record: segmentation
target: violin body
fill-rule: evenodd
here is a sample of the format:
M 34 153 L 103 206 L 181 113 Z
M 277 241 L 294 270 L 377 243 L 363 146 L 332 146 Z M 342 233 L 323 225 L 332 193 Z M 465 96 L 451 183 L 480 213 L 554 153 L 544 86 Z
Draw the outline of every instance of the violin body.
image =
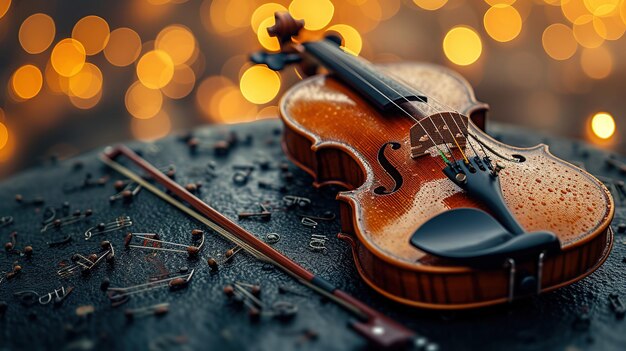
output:
M 503 144 L 490 137 L 482 129 L 488 105 L 476 101 L 471 85 L 459 75 L 441 66 L 412 63 L 398 63 L 377 67 L 385 73 L 402 80 L 417 91 L 423 91 L 470 118 L 468 128 L 504 167 L 499 178 L 504 200 L 517 221 L 528 231 L 548 230 L 557 235 L 561 245 L 561 252 L 548 255 L 539 263 L 534 258 L 516 262 L 515 267 L 502 266 L 483 269 L 460 265 L 426 253 L 409 244 L 411 235 L 430 218 L 451 209 L 472 208 L 490 211 L 448 179 L 441 169 L 441 160 L 434 154 L 412 159 L 409 130 L 416 123 L 396 112 L 382 113 L 332 75 L 318 75 L 305 79 L 290 89 L 283 97 L 279 105 L 284 126 L 283 149 L 291 160 L 313 176 L 316 187 L 335 183 L 346 189 L 339 194 L 342 231 L 338 236 L 350 244 L 358 272 L 371 287 L 386 297 L 404 304 L 431 309 L 462 309 L 493 305 L 531 294 L 549 291 L 574 282 L 590 274 L 606 260 L 611 248 L 613 236 L 609 225 L 613 216 L 613 199 L 602 183 L 586 172 L 550 154 L 545 144 L 530 148 L 517 148 Z M 538 280 L 539 291 L 533 291 L 532 277 Z M 452 155 L 463 157 L 456 148 Z

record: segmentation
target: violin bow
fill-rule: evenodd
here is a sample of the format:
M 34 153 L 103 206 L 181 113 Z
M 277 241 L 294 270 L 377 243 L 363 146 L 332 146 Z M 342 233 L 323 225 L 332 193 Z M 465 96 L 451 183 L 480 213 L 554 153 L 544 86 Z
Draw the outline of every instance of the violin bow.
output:
M 429 342 L 426 338 L 418 336 L 415 332 L 370 307 L 361 301 L 334 286 L 323 278 L 316 276 L 223 215 L 178 184 L 126 146 L 120 145 L 113 147 L 107 147 L 100 156 L 101 161 L 116 171 L 141 185 L 146 189 L 188 215 L 209 227 L 228 240 L 239 246 L 259 260 L 272 264 L 294 278 L 300 283 L 343 307 L 355 315 L 357 319 L 350 322 L 350 326 L 370 343 L 379 348 L 386 349 L 394 349 L 412 347 L 424 347 Z M 119 156 L 124 156 L 141 169 L 178 198 L 186 202 L 188 206 L 146 180 L 141 176 L 116 161 Z

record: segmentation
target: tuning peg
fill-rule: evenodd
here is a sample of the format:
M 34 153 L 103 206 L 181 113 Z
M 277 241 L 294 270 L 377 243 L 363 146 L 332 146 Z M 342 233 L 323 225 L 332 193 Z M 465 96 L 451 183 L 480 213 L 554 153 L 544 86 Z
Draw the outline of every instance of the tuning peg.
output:
M 283 69 L 286 65 L 296 63 L 301 61 L 301 57 L 296 53 L 269 53 L 261 51 L 254 53 L 250 56 L 250 60 L 254 63 L 259 64 L 265 64 L 271 69 L 275 71 L 279 71 Z

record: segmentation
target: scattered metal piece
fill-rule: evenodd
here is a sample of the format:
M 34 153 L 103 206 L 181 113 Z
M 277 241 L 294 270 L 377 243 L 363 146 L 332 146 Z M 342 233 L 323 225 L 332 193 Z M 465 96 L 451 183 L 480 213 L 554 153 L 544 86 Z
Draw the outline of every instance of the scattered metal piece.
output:
M 288 320 L 293 318 L 297 314 L 298 310 L 298 306 L 290 302 L 286 301 L 278 301 L 273 304 L 270 312 L 271 316 L 280 320 Z
M 75 313 L 78 317 L 85 317 L 90 315 L 94 313 L 95 311 L 95 309 L 93 305 L 83 305 L 76 308 Z
M 318 224 L 318 223 L 309 217 L 302 217 L 301 222 L 304 225 L 308 227 L 316 228 Z
M 269 220 L 271 217 L 271 212 L 264 204 L 260 203 L 259 205 L 262 211 L 258 212 L 242 212 L 238 214 L 238 218 L 240 219 L 251 218 L 257 218 L 263 220 Z
M 58 238 L 54 238 L 51 240 L 47 241 L 47 245 L 50 247 L 58 246 L 63 245 L 70 242 L 72 239 L 71 233 L 67 233 L 62 237 Z
M 228 249 L 225 253 L 224 257 L 220 260 L 211 257 L 207 259 L 207 263 L 211 269 L 213 271 L 217 271 L 219 267 L 220 264 L 223 264 L 231 260 L 236 254 L 242 250 L 242 247 L 238 246 L 235 247 L 231 249 Z
M 309 244 L 309 248 L 314 251 L 321 251 L 326 250 L 326 246 L 325 246 L 327 238 L 327 236 L 318 234 L 312 234 L 311 237 Z
M 312 201 L 308 198 L 299 196 L 291 195 L 287 195 L 283 197 L 283 201 L 284 201 L 287 208 L 292 208 L 297 207 L 302 208 L 306 208 L 310 207 Z
M 180 253 L 185 253 L 190 257 L 196 257 L 204 245 L 205 237 L 203 232 L 194 230 L 192 233 L 192 240 L 196 241 L 200 240 L 199 245 L 188 245 L 166 241 L 160 239 L 158 234 L 154 233 L 128 233 L 124 241 L 125 247 L 130 248 L 164 251 Z M 171 248 L 163 248 L 164 243 L 166 245 L 182 248 L 185 249 Z M 133 243 L 133 239 L 138 239 L 143 241 L 142 244 Z M 152 245 L 147 245 L 148 243 L 152 243 Z
M 130 309 L 126 309 L 124 313 L 128 320 L 132 320 L 135 318 L 150 315 L 161 316 L 166 314 L 169 310 L 169 303 L 160 303 L 157 304 L 140 308 Z
M 252 165 L 233 165 L 233 169 L 235 170 L 232 177 L 233 182 L 238 185 L 243 185 L 247 184 L 252 173 L 256 166 Z
M 263 315 L 272 317 L 283 320 L 287 320 L 293 317 L 298 312 L 298 307 L 292 303 L 285 301 L 276 301 L 270 308 L 260 299 L 261 289 L 259 285 L 240 282 L 235 282 L 235 283 L 224 286 L 223 290 L 227 297 L 231 298 L 236 302 L 245 304 L 249 310 L 250 319 L 257 320 Z
M 85 240 L 89 240 L 93 235 L 97 235 L 119 230 L 126 227 L 132 226 L 133 222 L 129 216 L 120 216 L 111 222 L 105 223 L 100 223 L 97 225 L 88 229 L 84 234 Z
M 186 287 L 191 280 L 196 270 L 192 269 L 189 273 L 177 275 L 128 287 L 121 288 L 111 287 L 107 288 L 107 295 L 109 299 L 114 307 L 118 306 L 126 302 L 131 295 L 137 294 L 168 286 L 171 289 L 177 289 Z
M 10 225 L 14 222 L 13 217 L 11 216 L 2 216 L 4 217 L 0 217 L 0 228 Z
M 298 216 L 305 218 L 305 217 L 313 220 L 326 221 L 331 221 L 335 219 L 336 218 L 336 214 L 334 212 L 330 211 L 326 211 L 321 215 L 313 215 L 301 213 L 298 213 Z
M 105 185 L 108 181 L 110 177 L 106 175 L 94 180 L 91 173 L 86 173 L 84 180 L 80 184 L 74 185 L 67 183 L 63 185 L 62 189 L 64 193 L 69 193 L 82 190 L 93 187 Z
M 116 182 L 115 184 L 118 191 L 119 192 L 109 197 L 109 202 L 114 202 L 120 199 L 127 203 L 132 201 L 137 195 L 142 188 L 141 185 L 134 182 L 129 181 L 120 189 L 118 189 L 120 183 Z
M 102 260 L 105 260 L 110 263 L 114 262 L 115 253 L 113 245 L 108 241 L 103 241 L 100 245 L 102 250 L 104 250 L 100 255 L 96 254 L 91 254 L 87 257 L 80 254 L 74 254 L 71 259 L 74 264 L 62 268 L 57 271 L 57 274 L 62 278 L 66 278 L 81 270 L 82 274 L 87 274 L 97 267 Z
M 277 233 L 269 233 L 265 235 L 264 240 L 266 243 L 270 244 L 274 244 L 280 241 L 281 238 L 279 234 Z
M 16 194 L 15 196 L 15 200 L 18 204 L 23 205 L 27 205 L 40 206 L 44 204 L 45 202 L 44 198 L 40 196 L 37 196 L 32 199 L 27 200 L 26 198 L 25 200 L 22 194 Z
M 5 243 L 4 247 L 7 252 L 7 253 L 21 255 L 19 256 L 24 256 L 31 257 L 33 253 L 33 248 L 29 245 L 25 246 L 21 249 L 17 249 L 17 231 L 14 231 L 9 234 L 10 240 L 10 241 Z
M 78 222 L 91 216 L 92 216 L 93 212 L 90 208 L 82 212 L 79 210 L 76 211 L 71 215 L 59 218 L 48 218 L 44 220 L 44 224 L 40 232 L 45 232 L 51 228 L 59 228 L 73 224 Z
M 66 298 L 74 289 L 73 287 L 69 287 L 66 291 L 65 287 L 61 286 L 60 288 L 56 289 L 52 292 L 46 294 L 42 296 L 39 296 L 38 301 L 41 305 L 46 305 L 53 301 L 55 305 L 61 304 Z M 54 299 L 53 297 L 54 294 Z
M 21 271 L 22 269 L 21 265 L 16 261 L 13 263 L 12 270 L 12 271 L 4 273 L 3 273 L 4 278 L 5 278 L 8 280 L 15 278 Z M 1 279 L 0 282 L 2 281 Z

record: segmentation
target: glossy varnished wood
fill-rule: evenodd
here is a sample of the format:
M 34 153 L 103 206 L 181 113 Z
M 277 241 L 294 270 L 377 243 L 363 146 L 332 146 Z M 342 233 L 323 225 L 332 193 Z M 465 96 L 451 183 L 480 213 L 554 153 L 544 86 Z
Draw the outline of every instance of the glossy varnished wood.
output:
M 291 159 L 314 176 L 316 185 L 339 184 L 349 189 L 337 195 L 342 204 L 342 237 L 352 244 L 355 260 L 361 276 L 374 288 L 390 298 L 411 305 L 433 308 L 465 308 L 482 306 L 506 301 L 508 290 L 508 268 L 480 271 L 454 266 L 426 254 L 409 245 L 409 238 L 418 227 L 432 217 L 451 208 L 468 207 L 482 208 L 480 204 L 468 197 L 442 173 L 443 162 L 435 155 L 426 155 L 415 159 L 411 158 L 409 132 L 415 122 L 399 114 L 381 114 L 335 79 L 327 76 L 316 76 L 298 84 L 285 94 L 280 105 L 282 117 L 285 123 L 284 148 Z M 543 144 L 529 149 L 514 148 L 495 141 L 471 123 L 469 129 L 492 149 L 506 158 L 489 155 L 506 167 L 501 174 L 502 190 L 508 206 L 527 231 L 550 230 L 560 237 L 563 253 L 545 259 L 542 283 L 543 289 L 548 290 L 570 283 L 590 273 L 605 260 L 613 237 L 607 229 L 613 214 L 613 201 L 606 188 L 591 175 L 551 155 Z M 380 67 L 386 72 L 464 114 L 482 119 L 487 106 L 476 101 L 470 86 L 462 77 L 440 66 L 406 63 Z M 404 177 L 403 187 L 391 194 L 379 195 L 373 191 L 378 187 L 393 188 L 394 182 L 377 160 L 380 147 L 391 140 L 402 144 L 398 150 L 387 149 L 385 155 Z M 521 269 L 536 271 L 536 262 L 518 262 Z M 516 153 L 527 160 L 518 164 L 507 159 Z M 457 149 L 455 157 L 462 157 Z

